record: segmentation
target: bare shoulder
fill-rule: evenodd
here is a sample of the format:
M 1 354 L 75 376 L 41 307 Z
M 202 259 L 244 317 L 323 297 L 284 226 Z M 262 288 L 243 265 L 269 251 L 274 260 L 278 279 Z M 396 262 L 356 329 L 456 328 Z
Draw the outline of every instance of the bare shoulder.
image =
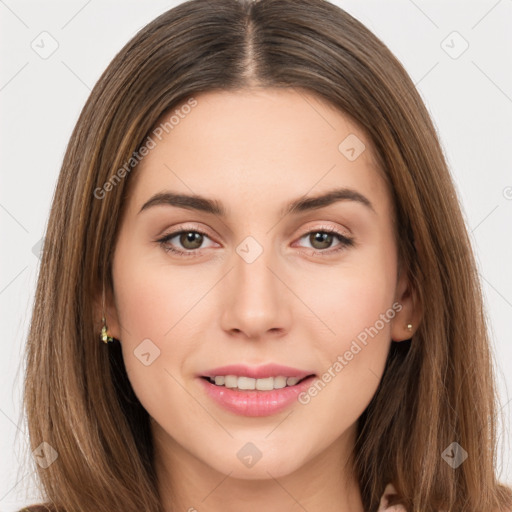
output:
M 46 505 L 42 504 L 37 504 L 39 505 L 32 505 L 19 510 L 18 512 L 55 512 L 54 509 L 50 508 Z

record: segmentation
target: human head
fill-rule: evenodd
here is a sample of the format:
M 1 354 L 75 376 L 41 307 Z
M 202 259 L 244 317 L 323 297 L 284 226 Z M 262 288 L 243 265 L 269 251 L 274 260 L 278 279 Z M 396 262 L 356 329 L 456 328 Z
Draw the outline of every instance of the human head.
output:
M 138 167 L 118 174 L 145 143 L 164 113 L 181 105 L 184 100 L 208 91 L 238 91 L 256 86 L 305 90 L 336 108 L 354 122 L 367 137 L 388 186 L 396 223 L 397 260 L 424 314 L 410 346 L 391 346 L 384 374 L 373 399 L 359 421 L 355 461 L 366 506 L 373 507 L 386 479 L 397 478 L 404 494 L 427 497 L 412 489 L 426 482 L 434 482 L 430 492 L 454 498 L 458 480 L 438 456 L 456 435 L 475 456 L 459 470 L 459 479 L 489 481 L 491 472 L 491 443 L 485 434 L 488 417 L 493 415 L 490 384 L 471 392 L 481 407 L 469 423 L 469 410 L 457 402 L 456 387 L 469 394 L 474 379 L 489 383 L 490 368 L 486 356 L 487 345 L 474 261 L 452 182 L 429 115 L 406 72 L 386 47 L 357 21 L 333 5 L 320 1 L 216 2 L 215 7 L 200 0 L 181 5 L 157 18 L 125 46 L 101 77 L 81 115 L 67 151 L 48 228 L 31 339 L 46 339 L 47 363 L 53 351 L 65 355 L 54 377 L 47 375 L 48 383 L 63 396 L 78 398 L 61 411 L 49 404 L 50 416 L 76 428 L 67 434 L 70 448 L 79 447 L 91 460 L 99 445 L 79 443 L 97 429 L 114 449 L 110 459 L 118 474 L 135 480 L 136 471 L 145 468 L 150 476 L 151 443 L 148 417 L 132 397 L 120 360 L 95 343 L 100 326 L 97 305 L 104 285 L 111 305 L 114 287 L 111 270 L 120 223 Z M 50 343 L 50 328 L 44 322 L 53 315 L 64 337 Z M 140 455 L 135 461 L 120 454 L 121 438 Z M 34 436 L 52 437 L 48 426 L 31 426 Z M 413 444 L 421 453 L 414 461 L 408 455 Z M 119 179 L 107 191 L 105 186 L 116 172 Z M 106 459 L 98 458 L 98 467 L 108 473 Z M 33 386 L 28 398 L 35 404 L 38 390 Z M 31 362 L 42 356 L 33 348 L 29 352 Z M 89 400 L 79 388 L 85 382 Z M 75 424 L 77 417 L 84 418 L 84 425 Z

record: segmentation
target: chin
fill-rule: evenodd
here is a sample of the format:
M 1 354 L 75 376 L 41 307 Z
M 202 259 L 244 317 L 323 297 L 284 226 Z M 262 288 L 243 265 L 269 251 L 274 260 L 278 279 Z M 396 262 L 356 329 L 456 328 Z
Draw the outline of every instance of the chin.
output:
M 228 464 L 222 468 L 221 472 L 226 475 L 229 474 L 230 478 L 234 478 L 242 480 L 266 480 L 272 478 L 282 478 L 294 472 L 298 468 L 292 465 L 283 465 L 282 462 L 278 463 L 267 462 L 265 465 L 261 459 L 259 462 L 255 464 L 252 468 L 242 467 L 242 465 L 229 466 Z
M 203 460 L 220 473 L 228 475 L 232 478 L 236 478 L 244 480 L 265 480 L 273 477 L 278 478 L 286 476 L 296 471 L 301 468 L 303 463 L 297 459 L 297 455 L 296 450 L 292 460 L 289 449 L 283 450 L 274 448 L 265 453 L 265 447 L 258 451 L 255 446 L 250 443 L 245 443 L 241 449 L 237 447 L 234 452 L 230 450 L 223 451 L 222 456 L 214 460 Z M 233 453 L 234 456 L 226 457 L 226 453 Z

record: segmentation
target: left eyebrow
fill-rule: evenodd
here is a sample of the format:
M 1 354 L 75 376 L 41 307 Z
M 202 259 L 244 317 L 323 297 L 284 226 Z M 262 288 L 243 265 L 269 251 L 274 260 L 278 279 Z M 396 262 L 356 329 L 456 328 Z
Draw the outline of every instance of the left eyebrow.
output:
M 360 193 L 355 190 L 347 188 L 338 188 L 316 196 L 310 197 L 301 197 L 287 204 L 280 212 L 281 217 L 290 214 L 295 214 L 318 209 L 323 208 L 340 201 L 352 201 L 361 204 L 376 214 L 376 212 L 370 200 Z M 226 210 L 220 201 L 208 198 L 198 195 L 191 195 L 174 193 L 169 191 L 165 191 L 156 194 L 143 204 L 139 212 L 158 205 L 165 205 L 208 213 L 226 218 Z
M 316 196 L 308 197 L 302 197 L 293 201 L 284 207 L 280 213 L 283 216 L 322 208 L 341 201 L 353 201 L 363 205 L 374 213 L 377 214 L 372 204 L 369 199 L 360 193 L 353 189 L 345 188 L 338 188 Z

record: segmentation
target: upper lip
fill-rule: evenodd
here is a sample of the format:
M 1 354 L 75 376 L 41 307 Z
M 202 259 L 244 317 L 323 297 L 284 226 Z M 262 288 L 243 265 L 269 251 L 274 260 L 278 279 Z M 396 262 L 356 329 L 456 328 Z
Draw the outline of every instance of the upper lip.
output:
M 310 375 L 314 375 L 314 372 L 272 363 L 259 366 L 250 366 L 239 364 L 228 365 L 211 369 L 200 375 L 203 377 L 210 377 L 231 375 L 248 377 L 256 379 L 281 376 L 290 377 L 295 377 L 301 379 Z

